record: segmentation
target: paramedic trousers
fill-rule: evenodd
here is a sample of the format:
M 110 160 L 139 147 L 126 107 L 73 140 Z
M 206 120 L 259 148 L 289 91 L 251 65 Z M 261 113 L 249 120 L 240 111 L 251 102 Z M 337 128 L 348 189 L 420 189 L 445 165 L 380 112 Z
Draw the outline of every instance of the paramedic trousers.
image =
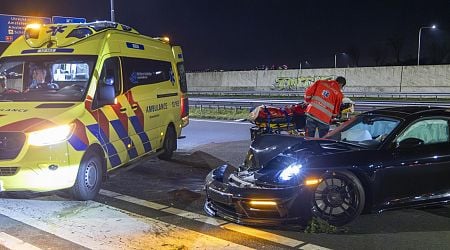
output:
M 305 128 L 306 136 L 309 137 L 315 137 L 316 129 L 317 128 L 318 129 L 319 137 L 321 138 L 325 136 L 328 132 L 330 127 L 329 125 L 318 121 L 308 116 L 306 116 L 306 124 Z

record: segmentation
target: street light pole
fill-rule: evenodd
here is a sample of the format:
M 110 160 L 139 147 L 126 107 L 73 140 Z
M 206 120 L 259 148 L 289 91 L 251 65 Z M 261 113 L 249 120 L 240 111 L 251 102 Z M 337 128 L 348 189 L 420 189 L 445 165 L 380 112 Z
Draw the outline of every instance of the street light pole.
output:
M 297 78 L 296 79 L 298 85 L 298 83 L 300 74 L 301 74 L 302 67 L 302 63 L 300 60 L 299 67 L 299 68 L 297 72 Z
M 427 28 L 431 29 L 435 29 L 436 27 L 436 25 L 432 25 L 434 26 L 426 27 L 422 27 L 419 29 L 418 38 L 418 44 L 417 61 L 417 65 L 420 65 L 420 54 L 421 38 L 421 33 L 422 29 L 427 29 Z
M 337 66 L 337 55 L 341 54 L 345 54 L 345 52 L 338 52 L 340 53 L 335 53 L 334 56 L 334 65 L 336 69 Z
M 111 21 L 114 22 L 115 22 L 115 18 L 114 5 L 114 0 L 110 0 L 111 14 Z

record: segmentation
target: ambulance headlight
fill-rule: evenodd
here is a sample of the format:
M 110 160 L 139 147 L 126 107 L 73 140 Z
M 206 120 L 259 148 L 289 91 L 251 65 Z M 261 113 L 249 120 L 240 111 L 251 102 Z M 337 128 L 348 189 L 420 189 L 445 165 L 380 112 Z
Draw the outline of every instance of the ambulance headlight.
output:
M 71 136 L 73 132 L 74 127 L 73 123 L 69 125 L 64 125 L 50 128 L 38 131 L 32 132 L 29 134 L 28 141 L 29 145 L 38 146 L 50 145 L 55 144 L 62 142 L 66 140 Z

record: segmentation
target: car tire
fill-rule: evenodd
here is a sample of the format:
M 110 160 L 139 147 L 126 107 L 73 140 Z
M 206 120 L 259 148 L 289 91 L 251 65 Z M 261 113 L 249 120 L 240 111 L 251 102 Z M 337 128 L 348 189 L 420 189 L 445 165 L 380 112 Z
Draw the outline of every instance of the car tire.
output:
M 173 127 L 174 126 L 168 126 L 166 132 L 163 144 L 163 153 L 162 153 L 159 155 L 158 156 L 159 159 L 164 160 L 170 160 L 173 154 L 173 153 L 177 148 L 177 140 L 176 133 Z
M 352 173 L 348 171 L 336 171 L 332 172 L 329 172 L 324 175 L 320 183 L 316 185 L 312 191 L 311 204 L 312 215 L 327 222 L 331 225 L 338 226 L 342 226 L 349 223 L 359 216 L 364 209 L 365 199 L 365 194 L 363 186 L 357 177 Z
M 102 183 L 103 174 L 103 170 L 101 157 L 97 154 L 92 152 L 87 152 L 84 156 L 79 167 L 77 177 L 74 185 L 71 190 L 73 198 L 77 200 L 91 200 L 95 198 L 99 191 Z

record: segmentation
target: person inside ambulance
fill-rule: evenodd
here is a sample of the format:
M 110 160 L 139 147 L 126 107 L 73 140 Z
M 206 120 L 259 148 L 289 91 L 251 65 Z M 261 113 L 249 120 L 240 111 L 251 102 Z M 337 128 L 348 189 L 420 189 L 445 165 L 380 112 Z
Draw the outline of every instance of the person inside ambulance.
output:
M 3 93 L 6 89 L 6 76 L 0 75 L 0 92 Z
M 7 77 L 4 75 L 0 75 L 0 94 L 11 94 L 19 93 L 21 92 L 16 89 L 10 88 L 7 85 Z
M 31 73 L 32 79 L 28 89 L 59 89 L 59 88 L 58 84 L 51 82 L 47 80 L 47 70 L 42 66 L 34 66 L 36 67 L 32 67 Z
M 340 115 L 340 110 L 343 98 L 342 89 L 346 84 L 346 78 L 340 76 L 333 80 L 318 80 L 306 89 L 304 98 L 308 106 L 305 111 L 306 115 L 306 124 L 305 128 L 307 137 L 314 137 L 317 129 L 320 137 L 324 136 L 328 133 L 332 119 Z

